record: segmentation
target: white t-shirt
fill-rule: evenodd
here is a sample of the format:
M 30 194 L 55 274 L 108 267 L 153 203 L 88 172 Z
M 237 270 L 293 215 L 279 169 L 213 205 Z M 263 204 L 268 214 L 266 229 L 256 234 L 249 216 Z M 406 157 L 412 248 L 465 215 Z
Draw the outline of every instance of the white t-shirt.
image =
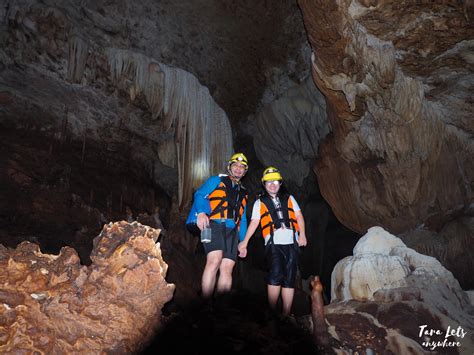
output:
M 286 228 L 280 228 L 274 231 L 273 241 L 275 245 L 276 244 L 284 245 L 289 244 L 293 244 L 294 241 L 293 236 L 293 230 L 286 226 Z M 261 205 L 260 199 L 257 199 L 254 204 L 253 207 L 251 219 L 254 220 L 260 220 L 260 203 Z M 290 195 L 290 199 L 292 200 L 293 208 L 295 213 L 301 210 L 294 197 Z M 265 244 L 269 242 L 270 234 L 265 239 Z M 298 238 L 298 234 L 296 231 L 296 238 Z

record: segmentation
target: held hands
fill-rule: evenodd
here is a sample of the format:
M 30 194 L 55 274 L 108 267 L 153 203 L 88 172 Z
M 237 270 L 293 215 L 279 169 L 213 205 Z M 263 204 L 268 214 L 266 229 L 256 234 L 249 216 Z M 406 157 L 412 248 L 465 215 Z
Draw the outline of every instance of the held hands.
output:
M 304 233 L 301 233 L 298 238 L 298 242 L 297 240 L 298 246 L 302 247 L 307 245 L 307 241 L 306 237 Z
M 197 219 L 196 223 L 198 227 L 201 231 L 207 226 L 209 226 L 209 218 L 204 212 L 197 214 Z
M 246 257 L 247 253 L 247 243 L 243 242 L 240 242 L 238 246 L 239 257 L 244 258 Z

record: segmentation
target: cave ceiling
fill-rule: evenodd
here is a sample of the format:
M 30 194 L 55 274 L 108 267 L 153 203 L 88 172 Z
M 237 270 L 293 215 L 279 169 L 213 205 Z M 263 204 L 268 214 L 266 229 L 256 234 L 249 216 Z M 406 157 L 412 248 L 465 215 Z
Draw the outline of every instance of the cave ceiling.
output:
M 233 121 L 241 119 L 254 112 L 260 105 L 266 89 L 271 86 L 286 85 L 280 82 L 289 79 L 298 82 L 308 75 L 309 49 L 299 8 L 294 1 L 283 1 L 276 3 L 265 1 L 149 1 L 136 2 L 126 1 L 7 1 L 0 14 L 2 18 L 3 64 L 11 64 L 32 66 L 65 79 L 65 63 L 68 59 L 68 39 L 76 35 L 87 43 L 90 54 L 97 54 L 102 48 L 109 47 L 123 48 L 142 53 L 160 62 L 186 70 L 195 75 L 202 84 L 209 88 L 210 93 Z M 103 86 L 101 74 L 90 58 L 80 83 L 96 87 Z

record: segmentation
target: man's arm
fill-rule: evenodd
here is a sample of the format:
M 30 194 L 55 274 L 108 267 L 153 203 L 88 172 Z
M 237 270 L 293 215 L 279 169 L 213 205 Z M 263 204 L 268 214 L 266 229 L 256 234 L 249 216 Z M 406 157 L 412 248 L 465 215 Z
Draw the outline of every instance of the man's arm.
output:
M 209 225 L 209 218 L 208 216 L 211 212 L 208 197 L 211 192 L 218 186 L 220 182 L 220 178 L 217 176 L 212 176 L 206 180 L 204 184 L 195 192 L 194 197 L 194 201 L 196 208 L 196 213 L 197 217 L 196 219 L 196 223 L 199 229 L 202 230 Z
M 239 239 L 241 242 L 244 238 L 246 234 L 248 226 L 246 213 L 247 209 L 247 206 L 245 206 L 241 220 L 239 226 Z

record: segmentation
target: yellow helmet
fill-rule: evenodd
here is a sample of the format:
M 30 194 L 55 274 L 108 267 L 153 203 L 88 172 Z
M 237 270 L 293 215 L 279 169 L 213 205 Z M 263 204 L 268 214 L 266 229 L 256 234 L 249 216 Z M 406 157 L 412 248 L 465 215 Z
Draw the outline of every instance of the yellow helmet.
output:
M 248 162 L 246 156 L 242 153 L 237 153 L 233 155 L 232 156 L 228 162 L 228 169 L 230 169 L 230 166 L 234 163 L 238 163 L 236 162 L 243 164 L 245 167 L 247 171 L 248 167 Z
M 261 180 L 262 182 L 263 183 L 267 181 L 281 181 L 283 180 L 282 176 L 277 168 L 270 166 L 264 170 L 263 175 Z

